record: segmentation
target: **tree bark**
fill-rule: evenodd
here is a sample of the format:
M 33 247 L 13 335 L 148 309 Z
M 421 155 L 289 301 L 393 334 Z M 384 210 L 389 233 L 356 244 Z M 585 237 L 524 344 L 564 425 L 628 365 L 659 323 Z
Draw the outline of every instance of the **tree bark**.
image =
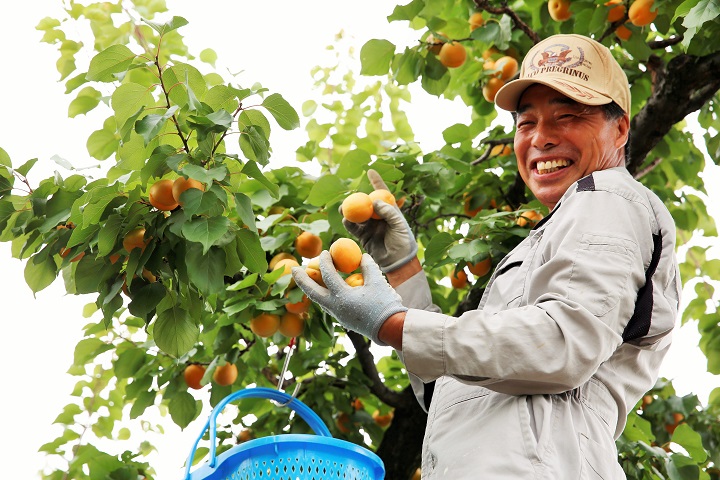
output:
M 648 154 L 670 130 L 675 124 L 681 121 L 689 114 L 699 109 L 713 97 L 720 88 L 720 51 L 703 57 L 687 55 L 678 55 L 665 64 L 659 56 L 652 55 L 647 62 L 648 71 L 653 81 L 653 90 L 645 105 L 631 120 L 629 156 L 626 165 L 631 174 L 635 175 L 642 171 Z

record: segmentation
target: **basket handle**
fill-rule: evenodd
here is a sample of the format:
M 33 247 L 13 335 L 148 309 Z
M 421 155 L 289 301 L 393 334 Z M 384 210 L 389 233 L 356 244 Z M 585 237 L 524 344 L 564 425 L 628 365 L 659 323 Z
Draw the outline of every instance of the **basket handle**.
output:
M 206 430 L 210 427 L 210 439 L 211 445 L 209 466 L 214 469 L 217 459 L 216 452 L 217 418 L 219 414 L 227 404 L 235 400 L 243 398 L 264 398 L 274 400 L 283 404 L 283 406 L 287 406 L 297 413 L 317 435 L 325 437 L 333 437 L 326 425 L 318 415 L 305 404 L 298 399 L 284 392 L 268 388 L 260 387 L 256 387 L 237 391 L 227 396 L 217 404 L 211 413 L 200 434 L 194 443 L 187 462 L 185 480 L 190 479 L 190 470 L 196 449 Z

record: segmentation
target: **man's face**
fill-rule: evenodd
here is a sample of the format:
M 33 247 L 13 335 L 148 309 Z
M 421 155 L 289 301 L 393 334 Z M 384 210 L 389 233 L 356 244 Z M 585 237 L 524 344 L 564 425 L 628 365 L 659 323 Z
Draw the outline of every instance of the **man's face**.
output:
M 540 202 L 552 209 L 572 184 L 590 173 L 624 164 L 624 146 L 628 137 L 629 122 L 627 115 L 619 119 L 607 119 L 601 107 L 580 104 L 551 88 L 538 84 L 530 87 L 522 94 L 518 106 L 514 145 L 520 174 L 526 184 Z

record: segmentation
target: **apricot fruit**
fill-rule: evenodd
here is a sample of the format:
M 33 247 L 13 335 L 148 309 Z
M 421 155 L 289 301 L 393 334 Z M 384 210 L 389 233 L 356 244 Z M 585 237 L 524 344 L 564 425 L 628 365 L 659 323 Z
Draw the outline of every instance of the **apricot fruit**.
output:
M 345 281 L 348 285 L 352 287 L 356 287 L 364 285 L 364 279 L 362 273 L 355 273 L 348 276 L 345 280 Z
M 628 13 L 629 20 L 633 25 L 642 27 L 648 25 L 654 21 L 658 14 L 657 10 L 651 11 L 654 4 L 654 0 L 635 0 L 630 6 Z
M 621 25 L 616 28 L 615 33 L 620 40 L 627 41 L 631 37 L 632 33 L 632 31 L 624 25 Z
M 254 317 L 250 320 L 249 327 L 254 334 L 260 337 L 267 338 L 275 334 L 279 328 L 280 322 L 280 318 L 278 315 L 264 312 Z
M 287 275 L 291 275 L 293 266 L 294 267 L 300 266 L 296 259 L 283 259 L 279 261 L 275 264 L 274 271 L 282 268 L 283 272 L 279 278 Z M 289 285 L 291 287 L 295 285 L 295 281 L 291 278 Z
M 174 199 L 179 205 L 183 205 L 181 198 L 182 193 L 191 188 L 197 189 L 205 192 L 205 187 L 203 183 L 195 179 L 182 177 L 178 177 L 173 183 L 172 188 L 172 195 Z
M 372 415 L 373 419 L 377 425 L 383 428 L 387 427 L 392 421 L 394 415 L 392 410 L 385 414 L 380 414 L 378 410 L 375 410 Z
M 359 267 L 362 259 L 362 251 L 356 242 L 349 238 L 344 237 L 336 240 L 330 247 L 329 252 L 332 258 L 335 268 L 339 271 L 345 273 L 351 273 Z
M 150 240 L 144 238 L 146 231 L 146 229 L 142 227 L 138 227 L 128 232 L 124 237 L 122 244 L 125 249 L 129 254 L 134 248 L 140 248 L 143 252 Z
M 474 12 L 469 18 L 468 22 L 472 31 L 484 25 L 484 20 L 483 16 L 481 12 Z
M 185 368 L 183 373 L 184 379 L 188 387 L 192 388 L 197 390 L 202 388 L 201 381 L 207 369 L 203 365 L 197 364 L 190 364 Z
M 459 42 L 450 42 L 444 44 L 441 48 L 438 57 L 440 61 L 445 67 L 452 68 L 457 68 L 461 66 L 465 63 L 467 56 L 467 52 L 463 44 Z
M 296 252 L 305 258 L 313 258 L 319 255 L 322 250 L 322 239 L 317 235 L 310 232 L 304 231 L 295 239 L 295 246 Z
M 64 247 L 60 249 L 59 253 L 62 258 L 66 258 L 70 253 L 72 249 Z M 77 262 L 85 256 L 85 252 L 80 252 L 79 254 L 74 257 L 70 260 L 71 263 L 76 262 Z
M 287 259 L 291 259 L 297 261 L 295 256 L 293 254 L 286 252 L 280 252 L 272 257 L 268 265 L 269 271 L 273 271 L 277 263 L 282 260 Z
M 491 103 L 494 103 L 495 97 L 498 91 L 505 83 L 502 79 L 495 77 L 488 79 L 487 83 L 482 87 L 482 93 L 485 100 Z
M 305 324 L 304 318 L 298 314 L 290 312 L 287 312 L 281 317 L 278 329 L 281 334 L 287 337 L 296 337 L 302 334 Z
M 166 211 L 171 211 L 178 207 L 178 203 L 173 196 L 173 181 L 168 179 L 156 181 L 150 188 L 148 194 L 150 204 L 159 210 Z
M 311 303 L 307 295 L 303 295 L 300 301 L 286 304 L 285 307 L 287 311 L 292 313 L 299 314 L 303 314 L 309 311 L 310 303 Z
M 552 19 L 560 22 L 568 20 L 572 14 L 570 10 L 570 0 L 549 0 L 548 5 L 548 11 Z
M 499 73 L 499 78 L 505 81 L 510 79 L 515 76 L 518 70 L 519 66 L 518 61 L 514 58 L 510 56 L 503 56 L 494 62 L 494 67 Z
M 450 277 L 451 285 L 456 289 L 460 289 L 465 288 L 468 284 L 468 278 L 466 272 L 463 270 L 457 270 L 452 273 Z
M 533 227 L 543 218 L 542 214 L 534 210 L 529 210 L 531 211 L 523 212 L 516 220 L 516 224 L 521 227 L 529 226 Z
M 624 18 L 626 10 L 623 0 L 610 0 L 603 5 L 609 7 L 607 15 L 607 20 L 612 23 L 620 20 Z
M 492 266 L 492 258 L 488 257 L 475 263 L 468 263 L 468 270 L 474 275 L 479 278 L 484 276 L 491 270 Z
M 377 189 L 372 192 L 368 195 L 372 202 L 376 200 L 380 200 L 391 205 L 396 206 L 397 204 L 394 195 L 389 191 L 385 189 Z M 371 218 L 376 219 L 382 218 L 373 211 Z
M 326 286 L 322 277 L 322 275 L 319 269 L 308 266 L 305 270 L 306 274 L 314 281 L 318 284 L 324 287 Z
M 369 195 L 363 192 L 356 192 L 351 194 L 342 201 L 341 208 L 343 217 L 349 221 L 355 223 L 362 223 L 370 219 L 374 212 L 372 202 L 372 200 Z
M 216 367 L 213 373 L 212 377 L 214 382 L 221 386 L 228 386 L 234 383 L 238 376 L 238 370 L 236 365 L 232 363 L 226 363 L 226 364 Z

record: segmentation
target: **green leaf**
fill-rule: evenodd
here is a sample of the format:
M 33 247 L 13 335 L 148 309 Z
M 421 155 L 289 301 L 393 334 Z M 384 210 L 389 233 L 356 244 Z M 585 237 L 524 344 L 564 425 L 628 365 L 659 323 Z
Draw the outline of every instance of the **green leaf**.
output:
M 258 234 L 247 229 L 240 229 L 236 234 L 238 254 L 240 260 L 250 271 L 258 273 L 263 273 L 268 270 L 268 265 L 265 253 L 260 242 L 260 238 Z
M 241 280 L 227 287 L 227 291 L 239 291 L 243 289 L 247 288 L 256 284 L 259 276 L 257 273 L 254 273 L 249 275 Z
M 163 284 L 156 282 L 143 286 L 138 290 L 133 289 L 133 297 L 128 307 L 129 312 L 133 315 L 145 319 L 147 319 L 150 313 L 154 311 L 160 302 L 165 298 L 167 291 Z
M 390 65 L 395 53 L 395 45 L 387 40 L 381 39 L 372 39 L 365 43 L 361 49 L 360 55 L 361 65 L 361 70 L 360 74 L 369 76 L 376 75 L 384 75 L 388 73 Z
M 116 74 L 127 71 L 135 58 L 135 55 L 126 45 L 116 44 L 109 47 L 96 55 L 91 59 L 86 77 L 88 81 L 111 82 L 117 80 Z
M 241 221 L 253 232 L 257 233 L 257 228 L 251 199 L 246 195 L 242 193 L 235 193 L 235 201 L 236 211 Z
M 161 114 L 151 114 L 144 117 L 135 124 L 135 130 L 143 139 L 146 147 L 159 133 L 163 128 L 168 119 L 171 118 L 178 108 L 177 104 L 173 106 L 167 109 L 165 113 Z
M 26 263 L 24 271 L 24 277 L 27 284 L 31 289 L 33 293 L 37 293 L 53 283 L 57 275 L 57 266 L 53 258 L 48 255 L 44 260 L 35 262 L 35 257 L 31 257 Z
M 681 454 L 675 453 L 670 456 L 670 459 L 667 465 L 667 472 L 670 480 L 697 480 L 699 477 L 700 470 L 697 464 L 695 464 L 691 458 Z
M 77 116 L 77 115 L 84 114 L 92 110 L 99 104 L 101 97 L 101 93 L 93 87 L 86 87 L 79 92 L 74 100 L 70 104 L 68 108 L 68 115 L 71 119 Z
M 171 417 L 176 424 L 182 429 L 186 427 L 200 414 L 201 410 L 200 406 L 202 402 L 196 401 L 190 393 L 186 392 L 180 392 L 173 396 L 168 405 L 168 409 Z
M 720 0 L 700 0 L 697 4 L 690 9 L 683 20 L 683 26 L 690 28 L 699 28 L 707 22 L 709 21 L 716 20 L 720 15 Z M 679 9 L 688 2 L 684 2 Z
M 109 216 L 103 227 L 98 234 L 98 255 L 104 256 L 112 253 L 115 248 L 119 234 L 122 228 L 124 220 L 124 217 L 118 214 Z
M 403 54 L 395 56 L 393 63 L 394 78 L 398 85 L 407 85 L 416 81 L 419 77 L 424 65 L 424 59 L 416 49 L 406 48 Z
M 340 178 L 351 179 L 356 178 L 363 174 L 363 173 L 371 161 L 370 154 L 364 150 L 360 149 L 353 149 L 346 153 L 340 162 L 337 172 L 337 176 Z
M 239 141 L 239 145 L 246 158 L 252 161 L 255 161 L 263 165 L 267 165 L 270 155 L 270 145 L 267 136 L 260 127 L 253 125 L 249 125 L 242 130 Z
M 159 313 L 152 330 L 153 337 L 157 345 L 161 350 L 170 355 L 177 358 L 188 352 L 195 344 L 199 337 L 199 329 L 187 311 L 175 303 L 170 308 Z
M 707 459 L 708 454 L 703 445 L 701 435 L 696 432 L 686 423 L 682 423 L 677 426 L 672 435 L 672 441 L 682 446 L 697 464 L 702 464 Z
M 188 164 L 183 167 L 179 172 L 190 178 L 197 180 L 206 185 L 213 183 L 213 181 L 221 182 L 227 177 L 228 171 L 226 165 L 221 165 L 214 168 L 206 169 L 198 165 Z
M 265 98 L 262 104 L 273 116 L 281 128 L 287 130 L 291 130 L 299 127 L 300 125 L 299 116 L 293 107 L 279 94 L 275 93 Z
M 146 363 L 146 354 L 144 349 L 136 348 L 132 348 L 124 351 L 118 354 L 118 357 L 114 364 L 114 369 L 116 377 L 119 379 L 131 378 L 135 376 L 136 372 Z
M 164 35 L 170 32 L 188 24 L 188 22 L 185 18 L 178 16 L 173 16 L 171 20 L 163 24 L 154 23 L 144 20 L 147 25 L 148 25 L 160 35 Z
M 454 244 L 455 240 L 453 236 L 446 232 L 440 232 L 432 237 L 425 250 L 425 265 L 432 267 L 434 265 L 440 261 L 447 253 L 450 246 Z
M 152 95 L 152 91 L 147 86 L 136 83 L 128 82 L 130 83 L 124 83 L 114 90 L 110 98 L 110 103 L 113 109 L 118 125 L 124 125 L 126 121 L 132 117 L 141 113 L 146 106 L 155 105 L 155 100 Z
M 274 198 L 279 198 L 279 189 L 278 185 L 272 182 L 266 178 L 257 165 L 258 164 L 251 160 L 246 162 L 241 171 L 244 174 L 257 180 L 269 191 Z
M 314 206 L 323 207 L 339 196 L 347 192 L 347 188 L 341 180 L 339 176 L 330 174 L 321 176 L 313 186 L 306 200 L 306 202 Z
M 91 337 L 80 340 L 75 347 L 73 361 L 73 365 L 78 366 L 83 366 L 91 361 L 99 355 L 114 348 L 113 345 L 107 343 L 96 337 Z
M 213 217 L 197 217 L 183 224 L 182 229 L 182 233 L 187 240 L 200 243 L 203 247 L 202 252 L 204 256 L 214 244 L 228 232 L 230 228 L 230 223 L 227 217 L 221 216 Z
M 202 245 L 196 244 L 190 244 L 185 256 L 187 269 L 190 280 L 200 291 L 204 295 L 209 295 L 223 291 L 225 287 L 224 282 L 225 258 L 225 252 L 221 249 L 217 247 L 213 247 L 204 255 Z
M 444 139 L 447 144 L 451 144 L 460 143 L 471 139 L 470 130 L 468 126 L 463 124 L 458 123 L 451 126 L 444 130 L 442 134 Z
M 387 17 L 388 22 L 406 20 L 411 21 L 422 11 L 425 6 L 425 0 L 414 0 L 406 5 L 396 5 L 391 15 Z

